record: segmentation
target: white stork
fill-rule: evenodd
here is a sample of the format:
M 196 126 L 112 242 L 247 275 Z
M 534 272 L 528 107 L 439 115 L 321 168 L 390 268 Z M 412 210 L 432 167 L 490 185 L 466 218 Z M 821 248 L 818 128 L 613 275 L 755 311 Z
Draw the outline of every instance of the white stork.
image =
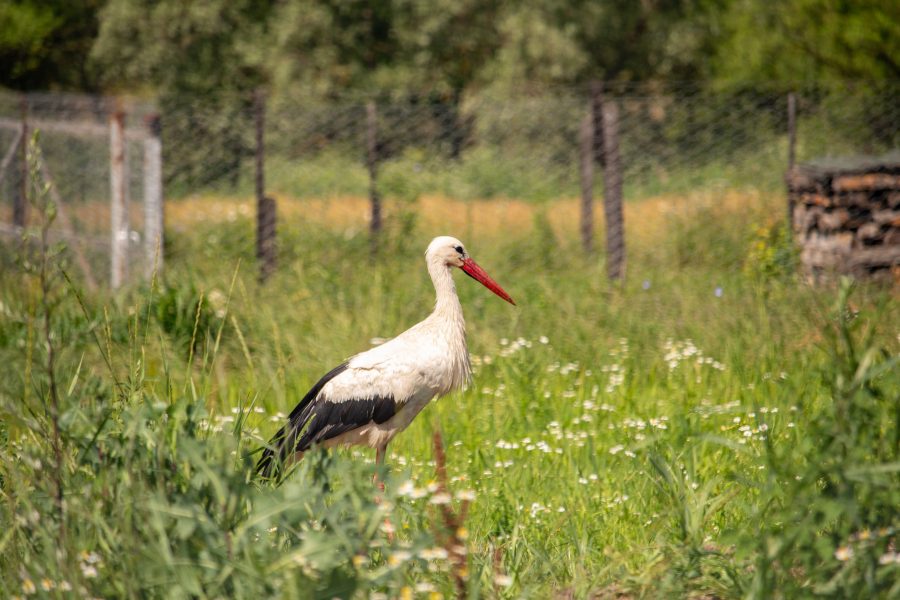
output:
M 383 463 L 388 443 L 409 425 L 416 415 L 432 400 L 461 387 L 469 380 L 471 371 L 465 335 L 465 323 L 451 271 L 453 267 L 459 268 L 503 299 L 515 305 L 511 297 L 469 256 L 461 242 L 453 237 L 441 236 L 431 241 L 425 254 L 427 267 L 436 291 L 435 309 L 427 318 L 389 341 L 352 357 L 325 374 L 308 392 L 290 414 L 288 423 L 274 435 L 258 461 L 256 470 L 266 478 L 278 473 L 286 462 L 302 458 L 303 453 L 313 447 L 325 448 L 343 445 L 365 445 L 376 449 L 376 463 Z

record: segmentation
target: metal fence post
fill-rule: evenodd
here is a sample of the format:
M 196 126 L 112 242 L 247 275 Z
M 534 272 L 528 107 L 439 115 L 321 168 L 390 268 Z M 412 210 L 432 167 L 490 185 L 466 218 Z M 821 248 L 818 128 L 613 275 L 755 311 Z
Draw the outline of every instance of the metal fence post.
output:
M 604 211 L 606 223 L 607 268 L 608 278 L 612 281 L 623 279 L 625 271 L 625 248 L 622 186 L 623 188 L 622 168 L 619 151 L 619 111 L 617 103 L 608 97 L 604 97 L 602 103 L 604 172 Z
M 148 281 L 152 279 L 154 272 L 161 272 L 163 265 L 164 220 L 162 181 L 161 123 L 158 113 L 147 117 L 146 122 L 148 134 L 143 143 L 144 167 L 143 179 L 145 276 Z
M 589 111 L 582 120 L 579 133 L 579 167 L 581 198 L 580 227 L 583 249 L 586 254 L 591 254 L 593 250 L 593 212 L 594 148 L 594 131 L 592 111 Z
M 370 229 L 373 251 L 377 250 L 377 240 L 382 228 L 381 201 L 377 187 L 378 148 L 377 131 L 377 109 L 374 100 L 366 103 L 367 145 L 367 165 L 369 177 L 369 195 L 371 207 L 371 216 Z
M 264 132 L 266 107 L 264 94 L 263 90 L 256 90 L 254 97 L 254 106 L 256 149 L 256 175 L 255 182 L 257 205 L 257 257 L 260 263 L 259 282 L 264 283 L 274 271 L 276 266 L 276 203 L 274 199 L 265 195 L 264 161 Z
M 110 116 L 110 181 L 111 197 L 110 212 L 111 234 L 111 273 L 110 284 L 113 289 L 119 288 L 125 280 L 127 273 L 128 226 L 127 195 L 127 172 L 124 127 L 124 113 L 118 106 Z

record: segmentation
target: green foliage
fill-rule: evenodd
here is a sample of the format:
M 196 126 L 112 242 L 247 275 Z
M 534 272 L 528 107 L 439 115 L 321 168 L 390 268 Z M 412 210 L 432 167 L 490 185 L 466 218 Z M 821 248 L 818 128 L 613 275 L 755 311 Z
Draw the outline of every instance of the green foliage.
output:
M 169 0 L 146 2 L 127 0 L 63 2 L 13 1 L 0 8 L 1 82 L 16 88 L 62 86 L 93 90 L 98 83 L 111 90 L 136 89 L 168 95 L 175 92 L 234 94 L 268 81 L 277 95 L 289 98 L 300 92 L 324 96 L 347 89 L 375 91 L 433 90 L 455 103 L 463 93 L 488 86 L 519 90 L 522 84 L 541 85 L 584 83 L 596 78 L 611 81 L 794 82 L 819 78 L 877 80 L 896 78 L 899 72 L 896 10 L 886 1 L 842 2 L 807 0 L 783 6 L 758 0 L 692 0 L 633 2 L 622 0 L 607 2 L 529 0 L 517 3 L 404 0 L 355 1 L 315 0 L 269 0 L 213 1 L 185 4 Z
M 900 72 L 900 25 L 895 4 L 878 0 L 852 1 L 804 0 L 787 4 L 777 4 L 756 0 L 736 0 L 722 13 L 721 25 L 723 30 L 722 43 L 716 48 L 714 77 L 722 81 L 778 81 L 794 83 L 823 79 L 885 80 L 896 79 Z
M 66 493 L 65 510 L 60 514 L 52 505 L 55 474 L 47 473 L 53 449 L 36 435 L 47 426 L 42 417 L 26 420 L 25 434 L 9 439 L 10 452 L 3 457 L 4 520 L 11 525 L 3 538 L 3 586 L 5 596 L 25 589 L 29 580 L 37 586 L 46 580 L 53 589 L 71 589 L 76 595 L 175 597 L 255 597 L 299 593 L 299 597 L 348 597 L 373 587 L 390 589 L 402 581 L 402 573 L 385 562 L 394 550 L 380 541 L 379 531 L 391 496 L 375 504 L 370 468 L 347 461 L 327 460 L 323 454 L 307 461 L 277 490 L 253 482 L 253 458 L 245 453 L 259 443 L 245 428 L 247 413 L 239 412 L 229 433 L 211 424 L 204 401 L 151 396 L 141 382 L 126 398 L 100 402 L 70 397 L 63 421 L 65 464 L 61 480 Z M 354 568 L 353 556 L 366 557 L 367 569 Z M 4 404 L 5 416 L 22 415 L 14 405 Z M 407 552 L 424 547 L 418 537 Z
M 191 285 L 180 288 L 173 286 L 162 286 L 153 297 L 153 305 L 150 309 L 157 321 L 161 330 L 167 334 L 188 353 L 193 352 L 198 353 L 215 334 L 217 317 L 222 318 L 225 314 L 224 299 L 219 291 L 211 297 L 204 297 Z M 210 306 L 214 302 L 219 306 Z
M 0 442 L 0 522 L 0 594 L 71 594 L 83 596 L 316 597 L 457 593 L 460 576 L 471 596 L 628 595 L 638 597 L 876 597 L 897 594 L 896 505 L 898 341 L 890 325 L 900 317 L 888 290 L 862 285 L 823 320 L 821 302 L 832 290 L 809 288 L 790 277 L 761 277 L 743 270 L 759 222 L 782 204 L 778 198 L 754 202 L 711 204 L 668 217 L 642 213 L 671 226 L 629 244 L 629 278 L 614 288 L 605 283 L 602 260 L 584 258 L 547 203 L 528 231 L 509 231 L 504 224 L 481 224 L 467 248 L 520 303 L 513 309 L 467 278 L 456 281 L 466 314 L 475 374 L 471 389 L 433 403 L 391 445 L 386 468 L 377 470 L 366 450 L 311 453 L 279 487 L 262 486 L 252 475 L 253 454 L 320 374 L 376 337 L 395 334 L 427 314 L 433 297 L 420 252 L 432 234 L 419 223 L 394 242 L 403 224 L 389 221 L 385 249 L 373 258 L 368 233 L 287 217 L 281 222 L 279 270 L 263 288 L 244 265 L 253 253 L 250 217 L 171 231 L 165 285 L 85 298 L 58 278 L 47 339 L 39 274 L 16 270 L 0 284 Z M 447 495 L 437 493 L 431 433 L 441 429 L 446 443 Z M 464 527 L 439 518 L 448 499 L 454 514 L 473 497 Z M 186 358 L 184 340 L 206 329 L 205 345 Z M 467 557 L 461 566 L 446 559 L 461 543 Z M 59 410 L 52 410 L 50 372 L 55 375 Z M 376 473 L 387 485 L 383 497 L 370 483 Z
M 799 446 L 791 450 L 768 443 L 765 456 L 771 474 L 762 487 L 755 521 L 761 525 L 761 533 L 745 543 L 756 551 L 755 570 L 751 589 L 757 597 L 770 597 L 778 590 L 790 597 L 803 590 L 833 597 L 894 597 L 900 590 L 900 565 L 893 550 L 899 525 L 896 508 L 900 503 L 897 475 L 900 467 L 900 407 L 897 403 L 899 357 L 877 343 L 871 325 L 850 303 L 852 284 L 843 280 L 837 301 L 822 329 L 830 361 L 820 371 L 828 394 L 822 402 L 805 401 L 801 408 L 811 416 L 810 436 L 797 441 Z
M 3 51 L 4 63 L 11 72 L 5 75 L 11 79 L 21 77 L 36 67 L 40 60 L 39 53 L 46 39 L 50 35 L 57 23 L 52 11 L 49 7 L 28 3 L 5 3 L 0 9 L 0 47 Z
M 0 85 L 16 89 L 29 90 L 52 88 L 64 88 L 91 91 L 96 89 L 97 80 L 85 63 L 97 34 L 97 15 L 103 0 L 12 0 L 0 4 Z

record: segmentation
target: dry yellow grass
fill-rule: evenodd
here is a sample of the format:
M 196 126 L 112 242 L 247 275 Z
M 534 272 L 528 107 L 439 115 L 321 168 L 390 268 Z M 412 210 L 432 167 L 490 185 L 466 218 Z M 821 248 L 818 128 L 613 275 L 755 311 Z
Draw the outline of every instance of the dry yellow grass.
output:
M 575 198 L 567 198 L 541 204 L 512 199 L 464 201 L 438 196 L 424 196 L 415 204 L 405 206 L 418 214 L 420 227 L 431 234 L 450 233 L 469 239 L 531 231 L 537 213 L 543 211 L 558 236 L 577 236 L 579 217 L 579 201 Z M 657 240 L 664 232 L 671 218 L 694 210 L 714 208 L 720 214 L 739 214 L 748 210 L 771 209 L 776 217 L 779 199 L 750 190 L 727 190 L 719 192 L 700 192 L 688 195 L 654 197 L 624 205 L 627 233 L 634 241 Z M 368 227 L 369 211 L 368 199 L 364 197 L 337 197 L 326 199 L 300 199 L 277 195 L 279 221 L 283 223 L 305 222 L 341 230 L 360 231 Z M 214 196 L 200 196 L 165 204 L 167 225 L 184 230 L 198 224 L 253 218 L 255 212 L 255 199 Z M 602 204 L 598 201 L 595 207 L 595 223 L 598 230 L 603 227 Z M 399 208 L 395 203 L 387 202 L 384 210 L 389 219 Z

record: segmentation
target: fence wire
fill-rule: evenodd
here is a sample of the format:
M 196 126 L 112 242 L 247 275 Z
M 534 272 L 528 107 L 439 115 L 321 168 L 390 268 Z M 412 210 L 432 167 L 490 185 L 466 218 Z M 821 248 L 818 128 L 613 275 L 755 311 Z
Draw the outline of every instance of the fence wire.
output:
M 375 188 L 382 199 L 412 201 L 425 195 L 462 199 L 512 198 L 535 202 L 579 196 L 579 130 L 592 105 L 589 89 L 558 88 L 509 93 L 470 93 L 457 96 L 438 93 L 339 94 L 328 97 L 268 97 L 264 105 L 265 193 L 281 197 L 333 199 L 368 196 L 374 160 Z M 0 177 L 0 230 L 8 237 L 15 234 L 14 206 L 22 188 L 22 159 L 12 149 L 24 121 L 29 132 L 38 129 L 47 169 L 70 221 L 64 234 L 81 246 L 100 282 L 109 271 L 110 115 L 117 110 L 125 111 L 127 139 L 128 272 L 142 273 L 146 255 L 142 250 L 143 145 L 148 115 L 159 112 L 162 126 L 163 182 L 167 201 L 206 193 L 248 197 L 254 194 L 259 105 L 254 94 L 222 94 L 215 97 L 166 97 L 158 105 L 97 97 L 0 93 L 0 161 L 10 153 Z M 605 86 L 602 96 L 619 107 L 619 146 L 626 199 L 683 194 L 702 189 L 744 188 L 771 191 L 783 190 L 788 154 L 788 90 L 758 85 L 711 89 L 689 86 Z M 900 81 L 796 86 L 796 158 L 800 162 L 829 157 L 878 156 L 900 149 Z M 596 168 L 594 192 L 599 199 L 603 169 Z

